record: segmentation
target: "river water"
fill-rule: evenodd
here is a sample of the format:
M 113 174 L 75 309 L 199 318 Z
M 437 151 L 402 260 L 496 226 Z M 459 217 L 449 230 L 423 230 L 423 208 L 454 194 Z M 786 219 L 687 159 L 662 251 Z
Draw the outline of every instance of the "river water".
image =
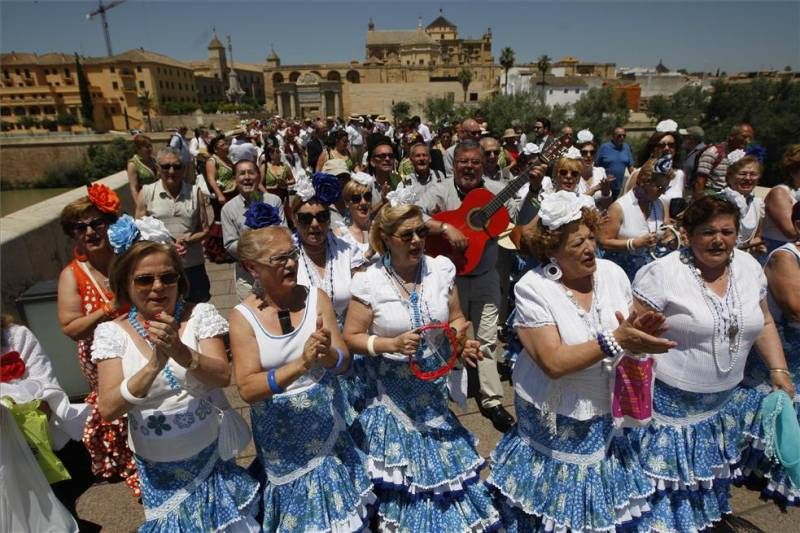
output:
M 24 189 L 0 191 L 0 216 L 5 216 L 16 211 L 71 190 L 73 188 L 48 188 L 44 189 Z

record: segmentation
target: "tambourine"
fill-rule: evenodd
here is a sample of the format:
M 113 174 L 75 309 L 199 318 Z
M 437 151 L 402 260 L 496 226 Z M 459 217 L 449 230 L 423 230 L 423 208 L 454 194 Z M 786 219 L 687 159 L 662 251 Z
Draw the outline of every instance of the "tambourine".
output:
M 459 354 L 459 344 L 454 331 L 447 322 L 434 322 L 420 327 L 415 330 L 420 336 L 420 341 L 415 354 L 409 356 L 409 366 L 412 373 L 419 379 L 425 381 L 431 381 L 447 374 L 454 368 Z M 424 361 L 425 367 L 429 367 L 431 361 L 435 358 L 437 366 L 435 368 L 422 370 L 423 354 L 428 354 Z
M 659 229 L 671 232 L 674 238 L 667 243 L 663 243 L 663 239 L 659 239 L 658 243 L 654 246 L 650 248 L 649 253 L 654 260 L 665 256 L 679 248 L 681 244 L 681 236 L 679 231 L 673 225 L 664 225 Z

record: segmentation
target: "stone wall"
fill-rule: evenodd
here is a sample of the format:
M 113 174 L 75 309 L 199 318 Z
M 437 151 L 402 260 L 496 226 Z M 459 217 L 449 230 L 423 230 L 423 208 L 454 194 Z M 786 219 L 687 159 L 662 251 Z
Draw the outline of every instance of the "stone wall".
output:
M 2 300 L 2 312 L 17 315 L 14 300 L 35 282 L 57 279 L 61 270 L 72 258 L 72 242 L 63 232 L 59 223 L 59 216 L 64 206 L 86 194 L 86 188 L 80 187 L 3 217 L 0 224 L 0 254 L 2 258 L 0 265 Z M 115 190 L 120 197 L 124 212 L 133 213 L 134 207 L 128 185 L 127 174 L 123 171 L 97 181 Z
M 88 146 L 107 144 L 119 135 L 111 134 L 40 137 L 8 138 L 0 140 L 0 182 L 18 187 L 36 183 L 42 180 L 48 171 L 54 167 L 85 163 Z M 170 134 L 166 133 L 148 133 L 156 146 L 166 144 Z
M 451 92 L 456 102 L 463 102 L 463 92 L 460 82 L 453 82 L 424 82 L 404 83 L 399 85 L 375 83 L 353 84 L 348 84 L 343 95 L 345 110 L 351 113 L 366 114 L 382 114 L 391 118 L 391 107 L 393 102 L 404 101 L 411 103 L 411 115 L 417 114 L 422 115 L 422 105 L 428 97 L 445 97 Z M 479 99 L 484 97 L 488 94 L 485 82 L 472 82 L 469 87 L 468 93 L 478 93 Z

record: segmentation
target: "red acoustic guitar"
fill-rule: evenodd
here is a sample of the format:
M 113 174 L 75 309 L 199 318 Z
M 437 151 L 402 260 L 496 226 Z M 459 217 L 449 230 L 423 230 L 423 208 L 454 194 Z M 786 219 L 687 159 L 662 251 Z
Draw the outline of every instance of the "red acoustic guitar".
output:
M 439 235 L 428 237 L 426 243 L 426 253 L 432 256 L 445 255 L 453 261 L 459 275 L 466 275 L 473 271 L 480 262 L 487 242 L 499 236 L 508 226 L 510 217 L 504 205 L 528 180 L 529 174 L 533 167 L 540 164 L 547 164 L 563 155 L 569 147 L 570 135 L 564 135 L 550 144 L 534 159 L 528 163 L 525 170 L 496 195 L 484 188 L 475 189 L 469 192 L 458 209 L 434 214 L 431 218 L 454 227 L 464 234 L 468 241 L 468 247 L 462 252 L 455 251 L 444 237 Z

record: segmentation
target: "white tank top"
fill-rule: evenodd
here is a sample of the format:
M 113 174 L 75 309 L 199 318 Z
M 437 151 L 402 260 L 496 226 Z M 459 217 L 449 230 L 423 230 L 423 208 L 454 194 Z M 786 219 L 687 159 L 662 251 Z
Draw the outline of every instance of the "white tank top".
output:
M 636 238 L 647 233 L 654 233 L 658 234 L 661 228 L 664 224 L 664 208 L 661 200 L 656 200 L 651 203 L 649 216 L 646 220 L 633 191 L 630 191 L 619 198 L 617 202 L 622 209 L 623 213 L 623 219 L 618 234 L 618 238 L 623 239 Z
M 779 228 L 775 224 L 772 220 L 769 215 L 765 215 L 762 227 L 762 238 L 782 242 L 788 242 L 787 238 Z M 787 184 L 779 184 L 774 187 L 774 189 L 781 189 L 790 195 L 792 206 L 798 201 L 798 195 L 800 195 L 800 190 L 792 189 Z
M 259 349 L 259 359 L 263 370 L 277 368 L 301 357 L 305 343 L 316 329 L 318 289 L 310 289 L 307 299 L 303 318 L 294 331 L 285 335 L 274 335 L 268 332 L 254 311 L 243 303 L 238 305 L 234 308 L 249 322 L 255 334 Z M 286 388 L 286 392 L 300 392 L 316 384 L 323 377 L 325 370 L 320 366 L 315 366 L 306 374 L 296 380 Z
M 789 253 L 794 255 L 800 266 L 800 250 L 794 243 L 789 242 L 771 252 L 768 257 L 767 264 L 774 254 L 779 253 Z M 782 311 L 772 297 L 772 292 L 768 291 L 768 305 L 771 313 L 776 324 L 782 323 L 783 319 L 783 315 Z M 800 322 L 787 322 L 786 324 L 794 328 L 800 329 Z

